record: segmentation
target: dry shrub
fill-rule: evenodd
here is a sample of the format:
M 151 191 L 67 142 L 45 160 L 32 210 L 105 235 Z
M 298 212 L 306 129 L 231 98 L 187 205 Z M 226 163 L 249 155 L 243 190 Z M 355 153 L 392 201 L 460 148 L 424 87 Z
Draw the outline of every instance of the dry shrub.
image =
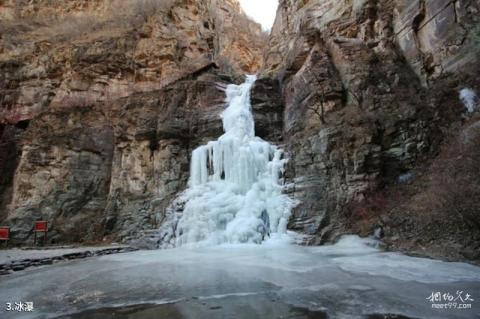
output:
M 62 20 L 52 24 L 48 27 L 44 29 L 44 35 L 45 35 L 51 38 L 57 38 L 60 40 L 69 40 L 73 38 L 76 38 L 84 34 L 90 33 L 98 28 L 99 28 L 100 23 L 94 16 L 86 15 L 80 15 L 78 16 L 70 16 Z
M 66 15 L 32 16 L 22 16 L 18 13 L 17 23 L 21 22 L 27 25 L 36 26 L 36 30 L 41 36 L 49 39 L 54 38 L 61 41 L 70 41 L 80 36 L 103 30 L 113 30 L 117 28 L 126 29 L 135 28 L 140 26 L 149 20 L 149 18 L 160 13 L 169 11 L 177 0 L 117 0 L 111 2 L 107 7 L 101 10 L 86 10 Z M 22 6 L 26 6 L 25 2 Z
M 389 200 L 384 192 L 376 191 L 370 191 L 364 195 L 363 199 L 352 202 L 346 212 L 347 226 L 359 231 L 362 234 L 366 234 L 372 231 L 372 227 L 382 215 L 386 214 L 389 208 Z
M 170 10 L 175 2 L 175 0 L 138 0 L 130 3 L 131 7 L 131 11 L 134 17 L 140 18 L 142 22 L 146 22 L 152 16 L 157 14 L 161 12 L 166 12 Z
M 431 177 L 430 184 L 424 195 L 420 197 L 416 204 L 426 212 L 435 212 L 441 214 L 436 214 L 449 220 L 459 218 L 467 225 L 473 228 L 480 229 L 480 127 L 472 127 L 466 130 L 467 137 L 455 138 L 442 149 L 439 155 L 435 160 L 431 169 Z

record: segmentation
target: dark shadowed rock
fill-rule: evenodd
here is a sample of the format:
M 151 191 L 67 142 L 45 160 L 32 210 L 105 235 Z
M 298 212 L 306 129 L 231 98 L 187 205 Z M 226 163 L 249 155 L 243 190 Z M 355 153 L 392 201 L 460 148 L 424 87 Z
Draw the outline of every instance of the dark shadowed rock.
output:
M 248 19 L 241 10 L 238 2 L 229 0 L 121 1 L 112 9 L 112 1 L 27 3 L 7 0 L 0 3 L 0 178 L 0 222 L 11 226 L 13 242 L 24 243 L 32 239 L 33 222 L 42 218 L 49 221 L 48 242 L 98 240 L 108 236 L 128 239 L 136 236 L 143 230 L 157 227 L 162 221 L 164 210 L 175 194 L 184 188 L 188 176 L 190 152 L 192 148 L 222 134 L 222 126 L 219 115 L 223 108 L 224 93 L 216 87 L 240 79 L 244 73 L 254 73 L 262 64 L 261 50 L 264 43 L 260 25 Z
M 284 104 L 284 141 L 289 159 L 286 176 L 294 185 L 287 191 L 301 203 L 294 210 L 289 228 L 307 234 L 306 243 L 324 243 L 347 231 L 351 210 L 369 194 L 395 182 L 397 178 L 436 155 L 445 132 L 460 121 L 461 106 L 458 100 L 459 86 L 479 87 L 478 77 L 480 45 L 474 31 L 479 29 L 479 4 L 475 2 L 425 1 L 344 1 L 322 0 L 304 1 L 282 0 L 280 4 L 266 51 L 263 77 L 279 83 Z M 253 99 L 262 94 L 254 91 Z

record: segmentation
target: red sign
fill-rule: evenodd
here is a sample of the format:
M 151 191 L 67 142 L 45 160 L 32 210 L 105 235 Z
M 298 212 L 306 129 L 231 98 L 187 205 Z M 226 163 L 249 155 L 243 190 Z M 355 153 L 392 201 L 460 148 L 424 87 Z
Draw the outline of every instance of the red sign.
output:
M 47 232 L 47 221 L 36 221 L 35 224 L 35 231 L 38 232 Z
M 0 240 L 8 240 L 9 238 L 9 228 L 7 227 L 0 227 Z

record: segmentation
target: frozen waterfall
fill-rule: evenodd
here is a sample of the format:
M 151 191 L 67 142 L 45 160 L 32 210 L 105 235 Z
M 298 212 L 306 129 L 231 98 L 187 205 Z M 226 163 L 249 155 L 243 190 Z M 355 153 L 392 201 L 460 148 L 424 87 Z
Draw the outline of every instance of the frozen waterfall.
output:
M 210 244 L 233 243 L 259 243 L 271 235 L 279 236 L 285 234 L 287 223 L 294 201 L 282 193 L 283 187 L 282 177 L 285 161 L 282 155 L 282 150 L 255 136 L 253 115 L 251 111 L 250 92 L 257 77 L 250 75 L 242 85 L 229 85 L 226 89 L 226 99 L 227 107 L 221 115 L 225 133 L 216 140 L 195 149 L 192 154 L 188 188 L 178 197 L 167 211 L 166 220 L 161 228 L 161 247 L 172 247 L 195 243 Z

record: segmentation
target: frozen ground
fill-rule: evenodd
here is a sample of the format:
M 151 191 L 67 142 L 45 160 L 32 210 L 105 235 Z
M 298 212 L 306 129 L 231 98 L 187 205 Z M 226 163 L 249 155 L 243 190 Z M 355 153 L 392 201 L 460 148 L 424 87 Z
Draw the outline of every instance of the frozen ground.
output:
M 31 300 L 34 304 L 34 312 L 0 312 L 0 318 L 48 318 L 52 317 L 79 318 L 329 318 L 387 318 L 376 314 L 393 314 L 405 316 L 388 318 L 480 318 L 480 268 L 464 263 L 449 263 L 382 252 L 366 245 L 367 241 L 352 237 L 346 237 L 335 246 L 315 247 L 302 247 L 280 241 L 271 241 L 262 245 L 249 244 L 208 247 L 185 247 L 165 250 L 143 251 L 98 257 L 27 270 L 0 278 L 0 303 Z M 471 309 L 436 310 L 427 298 L 434 292 L 449 293 L 455 297 L 458 290 L 470 295 Z
M 80 247 L 58 248 L 29 249 L 24 249 L 14 248 L 10 249 L 0 250 L 0 264 L 8 263 L 14 261 L 26 259 L 32 259 L 49 258 L 63 255 L 73 253 L 79 253 L 88 251 L 92 252 L 99 251 L 106 249 L 121 248 L 128 247 L 121 245 L 108 245 L 106 246 L 84 246 Z

